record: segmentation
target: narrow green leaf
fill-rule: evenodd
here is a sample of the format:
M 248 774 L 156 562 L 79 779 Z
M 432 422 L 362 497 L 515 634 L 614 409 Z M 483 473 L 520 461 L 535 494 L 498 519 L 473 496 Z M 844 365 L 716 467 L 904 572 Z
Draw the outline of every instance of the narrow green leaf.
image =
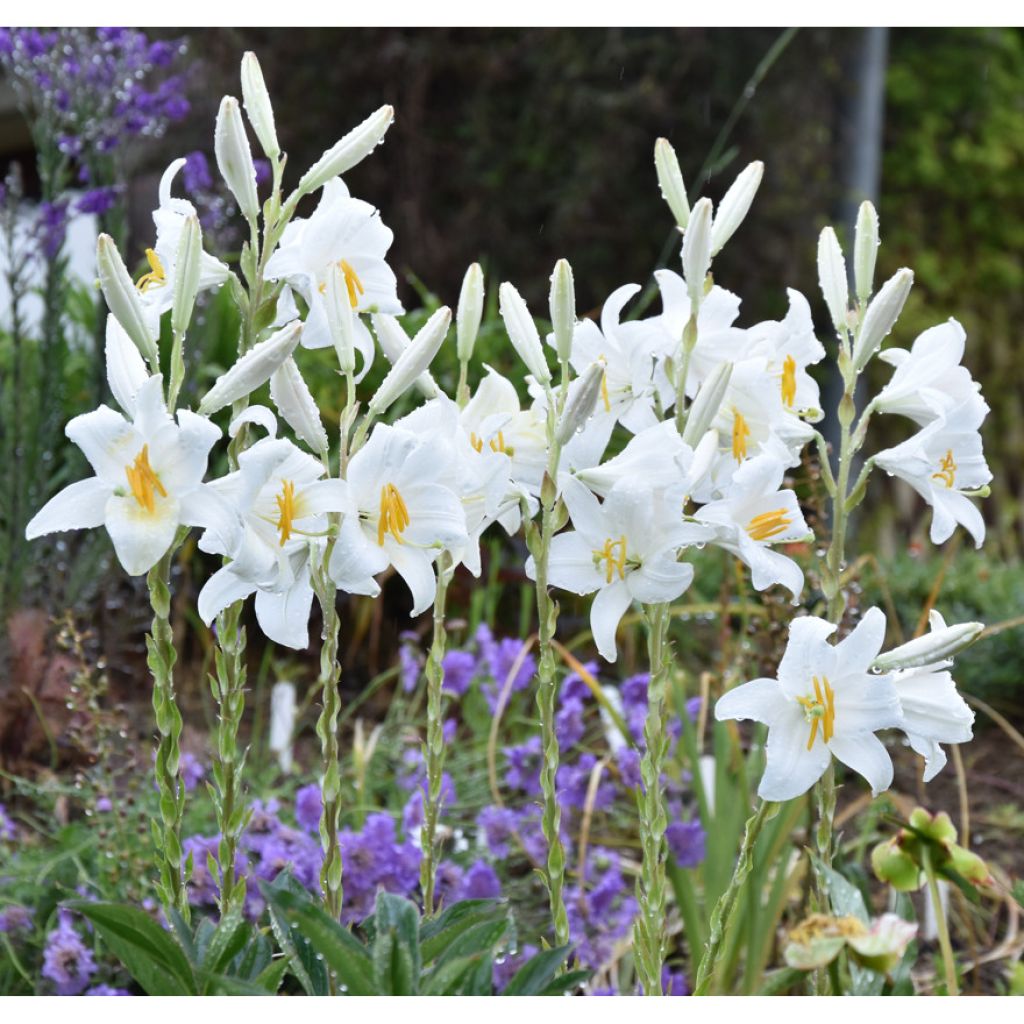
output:
M 505 988 L 503 994 L 507 996 L 530 996 L 539 995 L 552 982 L 571 951 L 572 946 L 568 945 L 543 951 L 530 958 L 516 973 Z

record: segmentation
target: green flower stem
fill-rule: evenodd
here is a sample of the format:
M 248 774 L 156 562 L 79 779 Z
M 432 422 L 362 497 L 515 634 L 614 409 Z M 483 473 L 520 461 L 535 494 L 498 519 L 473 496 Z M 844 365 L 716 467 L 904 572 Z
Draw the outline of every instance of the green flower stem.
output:
M 446 625 L 445 621 L 447 590 L 454 571 L 451 555 L 445 551 L 439 559 L 437 590 L 433 611 L 433 638 L 425 669 L 427 684 L 427 737 L 425 747 L 427 786 L 424 795 L 424 819 L 422 833 L 421 887 L 423 894 L 425 915 L 434 914 L 434 897 L 436 866 L 436 830 L 441 807 L 442 774 L 445 756 L 442 697 L 444 678 L 443 660 L 446 646 Z
M 645 607 L 648 626 L 648 653 L 650 673 L 647 713 L 644 732 L 646 748 L 641 763 L 642 788 L 637 793 L 642 863 L 637 885 L 637 898 L 640 912 L 634 927 L 634 948 L 636 967 L 645 995 L 663 995 L 661 978 L 665 952 L 666 882 L 666 854 L 665 833 L 667 821 L 661 778 L 668 743 L 664 722 L 664 713 L 670 663 L 667 650 L 669 605 L 659 604 Z
M 159 738 L 155 769 L 160 809 L 159 818 L 153 822 L 153 836 L 161 857 L 158 891 L 165 910 L 177 910 L 187 922 L 190 916 L 186 887 L 187 881 L 181 839 L 181 826 L 185 802 L 185 787 L 180 775 L 180 755 L 179 740 L 182 729 L 182 719 L 175 697 L 173 671 L 176 660 L 173 632 L 170 623 L 170 568 L 181 539 L 180 535 L 167 552 L 149 572 L 147 579 L 153 615 L 151 632 L 147 637 L 147 660 L 153 681 L 153 705 Z
M 924 843 L 922 847 L 923 866 L 936 922 L 939 943 L 943 961 L 948 995 L 957 996 L 959 992 L 957 973 L 946 916 L 943 910 L 936 873 L 928 845 Z
M 726 930 L 738 897 L 751 870 L 753 862 L 753 850 L 764 824 L 777 812 L 779 805 L 769 802 L 761 801 L 755 813 L 747 822 L 735 870 L 729 885 L 716 904 L 711 917 L 709 935 L 697 972 L 694 994 L 699 996 L 709 994 L 721 952 Z

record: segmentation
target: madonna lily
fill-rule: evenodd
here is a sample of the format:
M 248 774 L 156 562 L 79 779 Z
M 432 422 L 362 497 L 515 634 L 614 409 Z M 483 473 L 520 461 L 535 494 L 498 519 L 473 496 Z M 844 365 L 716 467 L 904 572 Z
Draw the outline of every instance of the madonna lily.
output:
M 597 592 L 591 606 L 591 627 L 598 650 L 605 661 L 614 662 L 617 656 L 615 636 L 619 622 L 634 599 L 642 604 L 661 604 L 676 600 L 687 588 L 693 579 L 693 566 L 678 560 L 679 548 L 705 540 L 709 530 L 681 521 L 682 494 L 679 488 L 659 492 L 624 480 L 612 488 L 603 504 L 575 478 L 564 482 L 563 495 L 574 529 L 552 538 L 547 575 L 552 585 L 579 595 Z M 532 580 L 536 573 L 532 557 L 527 561 L 526 573 Z
M 757 792 L 766 801 L 785 801 L 805 793 L 825 772 L 833 756 L 867 779 L 875 795 L 890 786 L 894 770 L 888 753 L 874 732 L 902 724 L 900 705 L 891 676 L 872 673 L 870 667 L 880 650 L 885 635 L 885 616 L 878 608 L 871 608 L 851 634 L 838 644 L 828 642 L 838 627 L 821 618 L 806 616 L 792 622 L 788 642 L 776 678 L 759 678 L 731 690 L 718 700 L 715 711 L 716 719 L 754 720 L 769 726 L 766 747 L 767 764 Z
M 325 546 L 329 521 L 326 513 L 344 510 L 347 491 L 342 481 L 323 479 L 324 465 L 289 441 L 272 437 L 263 439 L 239 455 L 239 469 L 209 485 L 235 510 L 244 527 L 234 540 L 213 529 L 203 534 L 198 545 L 202 550 L 231 557 L 232 561 L 212 575 L 200 593 L 198 601 L 200 615 L 208 625 L 224 608 L 255 593 L 255 611 L 263 633 L 273 641 L 295 649 L 308 647 L 308 623 L 314 594 L 310 577 L 311 559 L 315 549 Z
M 985 522 L 967 494 L 986 487 L 992 477 L 984 458 L 979 428 L 989 409 L 975 395 L 958 406 L 941 415 L 904 443 L 875 455 L 873 462 L 888 472 L 908 482 L 934 510 L 929 536 L 934 544 L 941 544 L 948 540 L 958 523 L 966 528 L 979 548 L 985 540 Z
M 376 584 L 371 578 L 391 564 L 408 585 L 413 597 L 413 616 L 431 607 L 437 590 L 433 564 L 443 549 L 457 549 L 467 542 L 466 518 L 459 498 L 451 489 L 434 481 L 444 475 L 450 452 L 442 436 L 422 436 L 387 425 L 376 426 L 367 443 L 352 458 L 347 469 L 348 506 L 329 566 L 332 577 L 340 589 L 353 593 L 369 593 Z
M 966 332 L 955 319 L 926 330 L 915 340 L 910 350 L 889 347 L 877 357 L 897 368 L 889 382 L 872 402 L 871 407 L 882 412 L 905 415 L 923 427 L 944 413 L 970 401 L 984 407 L 984 401 L 979 394 L 980 386 L 972 379 L 969 371 L 960 364 L 965 350 Z
M 811 534 L 793 491 L 781 487 L 784 471 L 782 462 L 770 455 L 762 455 L 745 463 L 734 475 L 726 497 L 706 504 L 695 513 L 694 520 L 713 530 L 711 542 L 732 553 L 750 568 L 754 587 L 760 591 L 774 584 L 784 585 L 796 599 L 803 589 L 804 577 L 801 569 L 793 560 L 771 549 L 772 545 L 808 539 Z
M 330 347 L 333 343 L 326 305 L 329 273 L 332 267 L 339 267 L 343 274 L 347 297 L 353 312 L 401 315 L 404 311 L 397 297 L 397 280 L 385 259 L 394 235 L 381 221 L 379 213 L 370 204 L 352 197 L 341 179 L 335 179 L 324 186 L 321 201 L 311 217 L 294 219 L 285 229 L 280 245 L 267 263 L 266 275 L 269 280 L 283 280 L 304 298 L 309 308 L 302 344 L 310 349 Z M 360 376 L 367 370 L 374 354 L 373 340 L 365 324 L 356 316 L 353 320 L 356 347 L 362 355 L 364 364 Z
M 129 575 L 142 575 L 155 565 L 171 546 L 180 525 L 216 526 L 224 532 L 230 532 L 230 516 L 202 480 L 206 472 L 209 452 L 220 436 L 220 430 L 203 417 L 184 409 L 173 420 L 164 404 L 162 377 L 158 375 L 142 380 L 136 391 L 119 383 L 118 390 L 131 407 L 131 420 L 105 405 L 69 421 L 65 433 L 81 449 L 97 475 L 72 484 L 54 496 L 26 526 L 27 540 L 58 531 L 106 526 L 119 561 Z

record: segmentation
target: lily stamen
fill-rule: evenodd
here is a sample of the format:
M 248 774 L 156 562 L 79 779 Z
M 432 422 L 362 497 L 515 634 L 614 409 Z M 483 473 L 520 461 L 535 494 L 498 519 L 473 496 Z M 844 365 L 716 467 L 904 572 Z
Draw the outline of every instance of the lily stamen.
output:
M 737 462 L 742 462 L 747 456 L 747 440 L 752 433 L 744 417 L 738 410 L 734 410 L 734 419 L 732 431 L 732 454 Z
M 765 541 L 784 532 L 791 525 L 792 520 L 785 515 L 786 510 L 782 507 L 754 516 L 750 521 L 746 529 L 750 537 L 755 541 Z
M 163 286 L 166 282 L 166 273 L 161 261 L 155 250 L 148 247 L 145 252 L 150 271 L 142 276 L 135 285 L 140 292 L 145 292 L 150 286 Z
M 153 513 L 155 509 L 155 502 L 154 491 L 163 497 L 167 497 L 167 492 L 158 476 L 149 464 L 148 444 L 143 446 L 132 465 L 125 468 L 126 475 L 133 495 L 141 506 L 149 513 Z
M 622 536 L 618 540 L 606 539 L 603 549 L 592 549 L 596 564 L 600 566 L 601 561 L 606 563 L 606 583 L 610 584 L 617 573 L 620 580 L 624 579 L 627 553 L 627 546 L 626 537 Z
M 357 307 L 359 302 L 359 296 L 363 295 L 365 290 L 361 281 L 355 270 L 347 260 L 342 259 L 338 261 L 338 265 L 342 271 L 348 292 L 350 303 L 353 309 Z
M 383 547 L 385 534 L 390 533 L 399 544 L 404 543 L 402 535 L 410 523 L 410 519 L 407 507 L 398 489 L 392 484 L 388 483 L 381 488 L 380 511 L 378 522 L 377 539 L 379 545 Z
M 791 355 L 787 355 L 783 365 L 783 369 L 781 383 L 782 400 L 786 406 L 792 408 L 795 402 L 796 392 L 796 363 L 794 359 Z
M 279 532 L 280 544 L 282 548 L 290 538 L 293 532 L 293 522 L 296 517 L 296 507 L 294 481 L 284 480 L 281 494 L 275 497 L 279 512 L 279 517 L 276 525 Z
M 829 744 L 834 734 L 835 715 L 834 692 L 827 677 L 823 676 L 820 681 L 816 676 L 812 679 L 815 696 L 798 697 L 797 701 L 804 709 L 806 719 L 810 724 L 811 729 L 807 747 L 808 752 L 812 749 L 821 723 L 823 743 Z
M 950 448 L 941 461 L 939 471 L 932 474 L 932 478 L 942 480 L 948 489 L 953 489 L 955 482 L 955 475 L 958 467 L 954 460 L 953 454 Z

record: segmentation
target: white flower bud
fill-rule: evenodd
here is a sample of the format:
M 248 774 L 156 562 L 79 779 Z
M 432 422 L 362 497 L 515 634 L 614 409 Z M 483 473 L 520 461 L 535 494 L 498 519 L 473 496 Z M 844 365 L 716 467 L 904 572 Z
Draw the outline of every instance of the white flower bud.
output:
M 339 263 L 333 263 L 328 270 L 323 298 L 329 330 L 337 355 L 341 372 L 351 374 L 355 369 L 355 331 L 354 316 L 345 275 Z
M 567 260 L 561 258 L 556 264 L 551 279 L 551 286 L 549 302 L 556 349 L 560 363 L 566 363 L 570 359 L 576 324 L 576 308 L 573 276 L 571 267 Z
M 669 207 L 680 230 L 686 230 L 690 214 L 690 210 L 684 182 L 675 151 L 667 139 L 660 138 L 656 141 L 654 153 L 656 172 L 662 197 Z
M 983 623 L 971 622 L 946 627 L 939 613 L 932 611 L 931 616 L 931 631 L 879 656 L 873 664 L 874 668 L 886 671 L 917 668 L 944 662 L 975 642 L 984 630 Z
M 239 358 L 237 362 L 225 373 L 220 376 L 202 400 L 198 411 L 203 415 L 208 415 L 248 395 L 268 381 L 275 371 L 289 358 L 299 342 L 303 326 L 301 321 L 296 320 L 283 328 Z
M 189 215 L 184 221 L 176 255 L 174 273 L 174 288 L 172 312 L 172 329 L 176 335 L 183 335 L 187 330 L 190 323 L 199 289 L 202 254 L 202 236 L 198 218 L 194 215 Z
M 147 323 L 137 290 L 112 239 L 107 234 L 100 234 L 97 243 L 97 264 L 99 280 L 104 297 L 111 312 L 148 362 L 154 373 L 159 373 L 159 357 L 155 339 Z
M 524 300 L 512 284 L 505 281 L 499 288 L 499 309 L 512 345 L 522 361 L 533 376 L 542 385 L 550 384 L 551 374 L 546 361 L 536 326 Z
M 271 399 L 285 421 L 294 430 L 296 435 L 314 451 L 320 453 L 328 450 L 329 442 L 316 403 L 293 358 L 289 356 L 270 377 L 270 393 Z
M 711 253 L 712 257 L 718 253 L 735 232 L 746 216 L 763 177 L 764 166 L 761 161 L 755 161 L 747 166 L 738 176 L 722 200 L 712 226 L 711 243 Z
M 389 362 L 394 364 L 409 346 L 410 340 L 402 326 L 394 316 L 383 314 L 373 314 L 371 320 L 380 346 Z M 427 369 L 415 379 L 415 386 L 428 400 L 438 396 L 440 390 L 431 373 Z
M 855 372 L 861 372 L 892 329 L 902 310 L 913 284 L 913 272 L 907 268 L 902 268 L 881 288 L 868 307 L 855 340 L 852 360 Z
M 273 111 L 269 95 L 258 59 L 253 52 L 246 52 L 243 57 L 241 67 L 241 79 L 243 100 L 246 113 L 266 156 L 275 161 L 281 152 L 277 137 Z
M 606 370 L 606 362 L 602 359 L 592 363 L 571 389 L 555 432 L 555 439 L 559 445 L 566 445 L 577 432 L 583 428 L 594 411 L 601 394 L 602 384 Z
M 107 374 L 107 379 L 112 395 L 124 411 L 133 419 L 135 414 L 135 398 L 138 391 L 149 377 L 145 362 L 138 349 L 113 315 L 108 313 L 106 322 L 105 345 L 105 359 Z
M 864 201 L 859 208 L 855 234 L 854 269 L 856 289 L 858 300 L 865 304 L 872 291 L 876 260 L 879 243 L 879 222 L 878 215 L 872 203 Z
M 293 683 L 286 681 L 274 683 L 271 693 L 271 706 L 269 746 L 270 751 L 276 754 L 281 771 L 286 773 L 290 771 L 292 764 L 292 743 L 296 718 L 296 689 Z
M 710 199 L 702 198 L 694 206 L 684 235 L 682 253 L 683 274 L 693 306 L 698 308 L 703 299 L 705 280 L 711 264 L 711 238 L 713 207 Z
M 369 403 L 369 411 L 376 415 L 383 413 L 396 399 L 406 392 L 429 367 L 445 338 L 451 322 L 451 310 L 447 307 L 441 307 L 432 315 L 397 359 Z
M 848 298 L 848 284 L 845 260 L 834 229 L 830 226 L 823 229 L 819 238 L 817 260 L 820 287 L 834 325 L 838 333 L 843 336 L 847 330 Z
M 484 306 L 484 279 L 482 269 L 478 263 L 473 263 L 467 270 L 462 283 L 457 309 L 456 320 L 457 342 L 457 355 L 460 362 L 467 363 L 471 360 L 482 319 Z
M 325 152 L 300 180 L 298 192 L 302 195 L 315 191 L 334 178 L 346 172 L 364 159 L 381 143 L 394 118 L 393 107 L 386 105 L 377 110 Z
M 720 408 L 730 381 L 734 363 L 725 362 L 718 365 L 703 382 L 688 412 L 682 438 L 685 443 L 693 447 L 705 436 Z
M 227 96 L 222 99 L 216 121 L 215 132 L 215 156 L 221 175 L 235 198 L 243 215 L 250 223 L 258 220 L 259 206 L 256 184 L 256 172 L 237 99 Z

